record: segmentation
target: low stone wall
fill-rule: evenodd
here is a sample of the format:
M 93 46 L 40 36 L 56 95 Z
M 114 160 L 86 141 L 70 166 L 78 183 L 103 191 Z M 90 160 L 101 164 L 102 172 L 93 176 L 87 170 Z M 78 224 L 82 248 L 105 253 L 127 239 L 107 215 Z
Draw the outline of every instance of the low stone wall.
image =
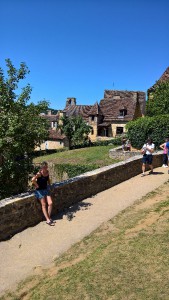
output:
M 136 156 L 140 154 L 140 151 L 123 151 L 121 146 L 113 149 L 111 149 L 109 151 L 109 157 L 114 159 L 121 160 L 126 160 L 134 156 Z
M 118 184 L 128 179 L 141 173 L 141 155 L 139 155 L 124 161 L 89 172 L 60 183 L 56 183 L 52 185 L 53 210 L 53 214 L 56 214 L 66 208 L 67 208 L 80 201 Z M 43 218 L 39 201 L 35 199 L 33 193 L 27 193 L 12 199 L 5 199 L 0 201 L 0 240 L 4 240 L 11 237 L 16 233 L 28 227 L 33 226 L 40 222 Z M 153 154 L 154 158 L 153 164 L 155 168 L 162 165 L 162 153 L 157 154 Z M 104 202 L 103 207 L 104 209 Z

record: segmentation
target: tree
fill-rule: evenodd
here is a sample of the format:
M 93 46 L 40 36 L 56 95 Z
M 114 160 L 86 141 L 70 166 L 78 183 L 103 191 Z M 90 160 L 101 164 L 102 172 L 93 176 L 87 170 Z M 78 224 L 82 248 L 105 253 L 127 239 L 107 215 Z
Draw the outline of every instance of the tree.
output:
M 69 146 L 70 148 L 73 146 L 81 144 L 85 142 L 86 138 L 90 132 L 91 130 L 91 126 L 87 125 L 81 116 L 73 117 L 68 117 L 64 116 L 61 118 L 62 124 L 58 127 L 60 127 L 61 131 L 65 134 L 69 141 Z
M 25 63 L 21 63 L 19 69 L 16 69 L 13 65 L 10 59 L 6 59 L 7 73 L 7 78 L 5 78 L 3 70 L 0 67 L 0 199 L 3 197 L 9 196 L 16 193 L 25 191 L 27 189 L 28 179 L 28 175 L 32 166 L 32 160 L 29 154 L 33 152 L 36 145 L 40 145 L 42 141 L 46 139 L 48 135 L 48 125 L 45 119 L 40 117 L 40 114 L 47 109 L 48 105 L 47 101 L 41 101 L 36 105 L 32 103 L 27 104 L 30 99 L 31 90 L 32 90 L 29 84 L 22 88 L 20 94 L 17 96 L 19 82 L 25 78 L 29 71 Z
M 164 81 L 166 82 L 159 82 L 155 85 L 154 90 L 150 99 L 148 99 L 146 106 L 146 115 L 149 116 L 161 115 L 165 114 L 169 114 L 169 81 Z
M 159 116 L 149 117 L 147 116 L 143 118 L 138 118 L 137 120 L 131 121 L 126 125 L 127 131 L 127 136 L 131 142 L 132 146 L 138 149 L 142 149 L 141 148 L 149 136 L 150 137 L 151 137 L 156 146 L 157 149 L 161 143 L 162 144 L 166 137 L 169 137 L 169 130 L 168 117 L 169 115 L 161 115 Z

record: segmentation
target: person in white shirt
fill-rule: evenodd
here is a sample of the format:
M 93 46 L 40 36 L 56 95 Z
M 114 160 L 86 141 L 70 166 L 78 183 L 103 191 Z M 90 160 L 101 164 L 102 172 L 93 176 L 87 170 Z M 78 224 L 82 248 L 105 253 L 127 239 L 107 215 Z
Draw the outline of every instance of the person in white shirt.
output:
M 148 138 L 146 143 L 143 146 L 141 150 L 142 155 L 143 153 L 142 164 L 142 176 L 146 176 L 145 175 L 146 164 L 148 164 L 151 170 L 149 173 L 149 174 L 153 174 L 153 166 L 152 164 L 153 160 L 153 156 L 152 154 L 154 151 L 155 146 L 151 138 Z

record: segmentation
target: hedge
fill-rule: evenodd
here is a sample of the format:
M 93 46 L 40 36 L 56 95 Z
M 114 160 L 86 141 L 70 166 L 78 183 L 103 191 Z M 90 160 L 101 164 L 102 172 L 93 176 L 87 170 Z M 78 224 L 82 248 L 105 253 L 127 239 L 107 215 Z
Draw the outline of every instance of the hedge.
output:
M 160 144 L 164 143 L 166 137 L 169 137 L 169 123 L 168 121 L 169 115 L 159 115 L 161 116 L 149 117 L 140 118 L 134 121 L 129 122 L 126 127 L 127 129 L 127 136 L 128 138 L 131 142 L 132 146 L 138 149 L 140 149 L 143 145 L 149 136 L 150 137 L 152 138 L 154 143 L 155 143 L 156 149 L 158 149 Z

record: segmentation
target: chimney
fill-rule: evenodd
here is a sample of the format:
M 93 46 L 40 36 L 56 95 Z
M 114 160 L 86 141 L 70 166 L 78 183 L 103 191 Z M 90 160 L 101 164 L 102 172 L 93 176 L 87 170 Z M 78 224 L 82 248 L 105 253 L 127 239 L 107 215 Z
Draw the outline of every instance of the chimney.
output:
M 47 115 L 51 116 L 50 115 L 52 114 L 52 111 L 51 110 L 47 110 Z
M 76 98 L 72 97 L 68 97 L 66 102 L 66 106 L 72 105 L 76 105 Z

